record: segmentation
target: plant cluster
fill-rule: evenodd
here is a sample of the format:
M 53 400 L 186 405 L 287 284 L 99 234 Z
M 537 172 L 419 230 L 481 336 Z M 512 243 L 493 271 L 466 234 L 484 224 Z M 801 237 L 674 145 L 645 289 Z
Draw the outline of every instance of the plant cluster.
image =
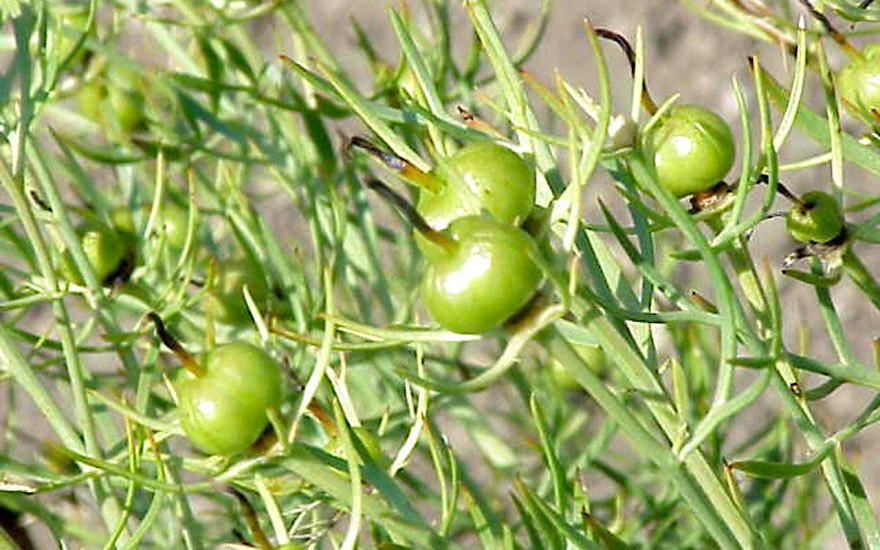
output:
M 846 541 L 851 547 L 880 548 L 880 525 L 848 444 L 880 420 L 880 397 L 869 398 L 852 420 L 830 427 L 816 409 L 858 387 L 880 390 L 880 374 L 860 359 L 878 343 L 846 325 L 832 290 L 852 286 L 880 310 L 880 287 L 864 260 L 880 237 L 877 194 L 864 196 L 846 188 L 844 165 L 880 175 L 880 63 L 874 43 L 859 51 L 816 6 L 802 2 L 816 29 L 792 23 L 787 1 L 778 13 L 756 1 L 682 2 L 715 22 L 783 45 L 794 61 L 788 74 L 775 77 L 750 57 L 748 87 L 733 79 L 739 131 L 707 106 L 650 97 L 643 42 L 585 22 L 582 40 L 596 67 L 596 95 L 558 76 L 551 87 L 527 69 L 553 7 L 546 1 L 518 49 L 508 49 L 487 0 L 432 1 L 387 11 L 401 57 L 392 63 L 355 21 L 353 31 L 374 81 L 356 84 L 313 25 L 302 1 L 171 2 L 166 5 L 48 1 L 0 9 L 9 28 L 12 60 L 0 89 L 0 250 L 0 408 L 5 437 L 0 453 L 0 541 L 23 547 L 39 537 L 66 546 L 120 548 L 243 546 L 261 548 L 446 548 L 809 547 Z M 800 322 L 779 291 L 781 283 L 812 291 L 833 360 L 785 337 L 784 328 Z M 780 216 L 793 253 L 758 264 L 753 257 L 751 235 L 780 233 Z M 608 63 L 624 61 L 633 82 L 629 113 L 614 113 Z M 799 135 L 820 143 L 821 155 L 786 165 L 777 155 Z M 798 170 L 828 164 L 831 176 L 800 195 L 793 191 Z M 824 6 L 857 22 L 870 21 L 878 8 L 830 0 Z M 254 37 L 257 27 L 286 38 L 287 55 L 267 54 Z M 826 57 L 825 35 L 837 43 L 848 60 L 835 72 Z M 586 205 L 600 179 L 612 184 L 596 211 Z M 125 44 L 154 44 L 169 61 L 160 63 Z M 824 93 L 824 113 L 806 100 L 814 81 Z M 858 124 L 858 135 L 843 132 L 840 108 Z M 461 36 L 452 25 L 458 9 L 472 26 Z M 342 136 L 340 122 L 358 127 L 359 137 Z M 471 41 L 462 58 L 456 40 Z

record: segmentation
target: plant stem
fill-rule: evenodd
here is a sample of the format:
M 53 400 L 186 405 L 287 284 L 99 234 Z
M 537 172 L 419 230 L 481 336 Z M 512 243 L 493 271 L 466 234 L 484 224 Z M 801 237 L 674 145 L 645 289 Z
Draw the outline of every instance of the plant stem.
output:
M 71 321 L 64 303 L 59 297 L 51 301 L 52 312 L 60 332 L 60 336 L 78 423 L 83 433 L 83 443 L 78 438 L 71 438 L 62 424 L 56 423 L 56 427 L 65 431 L 57 434 L 64 439 L 66 444 L 76 451 L 84 451 L 93 457 L 101 457 L 101 452 L 95 432 L 95 424 L 88 401 L 85 382 L 88 375 L 82 367 L 71 327 Z M 24 192 L 23 177 L 15 178 L 5 161 L 0 161 L 0 181 L 11 198 L 37 260 L 38 266 L 51 294 L 60 296 L 59 284 L 52 266 L 44 238 L 38 227 L 33 211 L 29 208 Z M 90 480 L 89 485 L 101 511 L 102 519 L 107 527 L 115 525 L 120 513 L 119 504 L 114 495 L 101 480 Z M 36 381 L 36 376 L 28 375 L 32 381 Z M 19 136 L 23 132 L 23 128 L 18 128 Z
M 205 375 L 205 368 L 199 364 L 193 355 L 189 353 L 171 333 L 167 330 L 163 321 L 155 312 L 150 312 L 146 315 L 154 324 L 159 338 L 177 357 L 181 362 L 182 366 L 194 376 L 199 377 Z
M 670 474 L 674 483 L 701 522 L 722 548 L 754 548 L 758 537 L 745 516 L 725 491 L 720 481 L 699 452 L 692 453 L 683 463 L 678 461 L 671 449 L 659 441 L 594 374 L 555 326 L 551 326 L 540 335 L 541 342 L 550 355 L 562 364 L 618 425 L 636 449 Z M 620 336 L 601 313 L 595 309 L 585 325 L 601 343 L 603 350 L 609 350 L 612 361 L 621 366 L 627 351 L 634 355 L 625 343 L 619 341 Z M 667 438 L 674 435 L 678 428 L 671 405 L 663 398 L 665 392 L 661 386 L 652 392 L 642 392 L 650 397 L 645 399 L 645 404 L 663 429 Z M 616 344 L 625 346 L 622 350 L 612 348 Z
M 843 256 L 843 268 L 846 273 L 857 286 L 863 291 L 866 296 L 877 309 L 880 309 L 880 285 L 853 250 L 850 244 Z
M 407 180 L 432 193 L 437 193 L 444 187 L 445 182 L 431 173 L 420 169 L 404 159 L 392 153 L 387 152 L 366 139 L 356 136 L 349 141 L 347 149 L 354 147 L 365 151 L 378 160 L 385 166 Z
M 744 295 L 755 313 L 766 323 L 767 319 L 767 300 L 760 282 L 754 265 L 744 245 L 742 237 L 735 237 L 727 251 L 727 255 L 732 267 L 737 275 L 740 286 Z M 710 218 L 706 223 L 717 235 L 723 230 L 724 226 L 720 218 Z

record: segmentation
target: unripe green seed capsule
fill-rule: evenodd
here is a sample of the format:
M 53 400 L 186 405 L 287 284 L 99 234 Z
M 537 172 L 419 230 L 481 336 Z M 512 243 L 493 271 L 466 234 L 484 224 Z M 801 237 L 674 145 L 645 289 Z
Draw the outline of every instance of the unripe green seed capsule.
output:
M 197 375 L 183 370 L 177 380 L 177 389 L 179 404 L 178 412 L 182 428 L 190 442 L 198 449 L 207 454 L 227 455 L 245 450 L 256 441 L 268 425 L 267 411 L 279 407 L 282 399 L 282 379 L 279 367 L 265 352 L 253 345 L 242 342 L 234 342 L 219 346 L 207 353 L 204 363 L 204 373 Z
M 439 230 L 444 229 L 454 220 L 463 216 L 480 214 L 484 211 L 497 220 L 516 225 L 520 224 L 530 213 L 535 201 L 535 175 L 528 163 L 512 150 L 491 141 L 470 143 L 439 164 L 433 173 L 444 183 L 438 191 L 423 190 L 420 194 L 417 209 L 432 228 Z
M 250 260 L 245 258 L 236 258 L 221 261 L 217 263 L 213 288 L 204 295 L 205 308 L 213 311 L 216 319 L 221 322 L 229 324 L 241 324 L 246 323 L 251 319 L 243 293 L 243 287 L 247 286 L 251 296 L 257 304 L 261 304 L 267 300 L 269 290 L 261 268 Z
M 676 105 L 643 137 L 643 149 L 655 168 L 658 183 L 678 198 L 709 190 L 725 177 L 733 165 L 735 154 L 735 147 L 732 134 L 726 122 L 717 115 L 701 107 L 693 105 Z
M 880 120 L 874 112 L 880 113 L 880 43 L 874 43 L 865 47 L 861 57 L 854 57 L 838 72 L 835 78 L 835 84 L 838 96 L 846 109 L 852 114 L 872 126 L 880 124 Z
M 812 191 L 803 195 L 801 204 L 795 204 L 786 216 L 786 226 L 789 233 L 795 240 L 806 243 L 810 242 L 825 243 L 840 235 L 843 230 L 845 222 L 843 215 L 837 202 L 833 196 L 821 191 Z
M 486 216 L 468 216 L 454 220 L 448 229 L 455 243 L 451 250 L 445 250 L 428 256 L 428 267 L 422 283 L 422 298 L 427 310 L 439 325 L 454 332 L 469 334 L 481 334 L 498 327 L 524 307 L 535 294 L 543 281 L 543 271 L 534 261 L 535 247 L 529 236 L 521 229 Z

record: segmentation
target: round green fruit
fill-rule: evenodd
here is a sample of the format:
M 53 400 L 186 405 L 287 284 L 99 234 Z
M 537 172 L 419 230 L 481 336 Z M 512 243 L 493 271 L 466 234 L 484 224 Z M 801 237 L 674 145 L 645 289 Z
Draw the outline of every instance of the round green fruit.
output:
M 845 222 L 840 207 L 834 197 L 822 191 L 812 191 L 803 195 L 801 204 L 795 204 L 786 216 L 786 226 L 789 233 L 795 240 L 806 243 L 810 242 L 825 243 L 839 236 L 843 230 Z
M 659 184 L 679 198 L 709 190 L 725 177 L 733 165 L 735 154 L 735 147 L 730 127 L 719 116 L 699 106 L 685 104 L 674 106 L 654 125 L 643 139 L 643 148 L 653 164 Z
M 159 229 L 164 235 L 168 246 L 176 251 L 182 250 L 186 241 L 189 216 L 187 211 L 176 203 L 168 202 L 162 206 L 161 213 L 158 220 L 158 225 Z
M 282 400 L 282 377 L 278 365 L 263 350 L 245 342 L 235 342 L 218 346 L 209 352 L 204 360 L 204 372 L 196 375 L 184 369 L 177 380 L 178 412 L 182 428 L 187 437 L 196 448 L 207 454 L 227 455 L 245 450 L 257 440 L 268 425 L 267 411 L 278 408 Z
M 99 281 L 103 282 L 109 279 L 119 268 L 126 256 L 127 249 L 123 240 L 117 232 L 103 225 L 97 224 L 90 224 L 81 229 L 81 240 L 83 250 Z
M 244 324 L 250 320 L 250 315 L 243 293 L 243 287 L 247 285 L 250 295 L 257 304 L 265 302 L 269 294 L 269 290 L 262 269 L 254 262 L 245 258 L 234 258 L 220 261 L 216 265 L 213 288 L 204 295 L 205 308 L 212 311 L 218 321 L 229 324 Z
M 136 239 L 137 235 L 133 217 L 132 210 L 124 206 L 116 206 L 111 209 L 109 214 L 111 225 L 124 239 Z
M 877 116 L 880 112 L 880 42 L 867 45 L 863 51 L 861 57 L 854 57 L 838 72 L 835 78 L 836 91 L 843 105 L 850 113 L 871 125 L 877 125 L 880 121 Z
M 485 213 L 502 222 L 518 225 L 530 214 L 535 202 L 535 175 L 530 165 L 516 153 L 504 146 L 487 141 L 468 144 L 440 163 L 433 173 L 441 183 L 439 189 L 433 191 L 425 189 L 420 193 L 417 209 L 431 227 L 437 230 L 445 229 L 455 219 L 469 215 Z
M 124 241 L 118 232 L 102 224 L 95 222 L 87 222 L 78 228 L 78 232 L 82 249 L 98 281 L 104 284 L 109 284 L 116 278 L 128 256 L 128 250 Z M 61 264 L 62 271 L 69 280 L 77 284 L 85 283 L 70 259 L 66 257 Z
M 607 363 L 606 355 L 600 346 L 585 344 L 573 344 L 574 349 L 588 367 L 597 375 L 601 376 L 605 371 Z M 561 388 L 569 391 L 582 389 L 580 385 L 570 373 L 568 369 L 557 361 L 551 362 L 551 376 L 555 383 Z
M 487 216 L 466 216 L 452 221 L 447 232 L 452 237 L 453 245 L 428 255 L 428 264 L 422 285 L 422 297 L 424 305 L 434 320 L 445 329 L 463 334 L 481 334 L 498 327 L 523 308 L 535 294 L 543 280 L 543 272 L 534 260 L 535 246 L 530 237 L 521 229 Z
M 106 95 L 106 90 L 103 84 L 96 80 L 90 80 L 82 85 L 76 93 L 75 98 L 80 113 L 86 118 L 98 124 L 102 124 L 103 120 L 102 110 Z
M 143 129 L 146 123 L 144 111 L 145 107 L 145 100 L 143 95 L 140 91 L 133 89 L 123 89 L 113 86 L 108 89 L 108 95 L 109 105 L 115 117 L 115 121 L 118 128 L 123 133 L 128 134 Z
M 107 67 L 102 76 L 84 83 L 76 94 L 76 101 L 80 111 L 84 116 L 97 124 L 114 132 L 129 134 L 144 129 L 147 121 L 145 113 L 146 103 L 142 87 L 142 79 L 130 70 L 116 67 Z

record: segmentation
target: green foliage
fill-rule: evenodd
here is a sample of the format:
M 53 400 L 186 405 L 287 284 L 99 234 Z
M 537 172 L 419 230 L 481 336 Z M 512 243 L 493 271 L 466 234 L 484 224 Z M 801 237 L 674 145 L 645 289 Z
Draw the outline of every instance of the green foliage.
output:
M 683 5 L 726 29 L 784 45 L 766 52 L 796 57 L 773 75 L 752 57 L 748 79 L 732 81 L 739 124 L 671 99 L 648 119 L 644 80 L 664 68 L 647 66 L 640 32 L 631 52 L 632 97 L 613 97 L 609 63 L 622 63 L 586 24 L 580 49 L 594 61 L 595 77 L 585 89 L 526 62 L 542 38 L 554 4 L 541 2 L 519 43 L 499 30 L 502 2 L 434 0 L 388 9 L 387 29 L 400 51 L 382 51 L 364 25 L 352 24 L 363 61 L 344 56 L 325 37 L 350 31 L 312 26 L 320 2 L 47 2 L 0 6 L 9 60 L 0 79 L 0 426 L 0 512 L 65 547 L 206 548 L 240 544 L 264 548 L 645 548 L 880 547 L 870 476 L 873 456 L 856 457 L 854 444 L 880 419 L 880 398 L 853 399 L 853 390 L 880 390 L 875 343 L 844 314 L 836 285 L 880 310 L 880 288 L 869 261 L 880 236 L 877 192 L 856 192 L 846 183 L 852 172 L 880 173 L 869 85 L 873 45 L 836 68 L 825 24 L 801 30 L 790 2 L 682 1 Z M 363 182 L 382 180 L 397 190 L 415 173 L 444 186 L 433 206 L 425 189 L 401 221 Z M 791 210 L 790 230 L 807 242 L 791 256 L 756 263 L 754 235 L 786 235 L 772 217 Z M 482 254 L 489 268 L 458 298 L 430 283 Z M 836 0 L 821 3 L 827 17 L 853 21 L 859 33 L 871 34 L 880 8 Z M 387 169 L 353 155 L 341 128 L 363 136 L 408 169 Z M 149 320 L 158 314 L 199 361 L 170 357 Z M 803 194 L 801 211 L 787 185 L 808 174 L 814 194 Z M 789 162 L 790 144 L 814 141 L 817 155 Z M 427 219 L 421 248 L 411 234 L 416 209 Z M 828 419 L 838 402 L 861 407 L 849 417 Z M 597 210 L 593 207 L 598 180 L 611 180 Z M 679 156 L 675 141 L 688 140 L 697 156 Z M 817 318 L 807 334 L 803 314 Z

